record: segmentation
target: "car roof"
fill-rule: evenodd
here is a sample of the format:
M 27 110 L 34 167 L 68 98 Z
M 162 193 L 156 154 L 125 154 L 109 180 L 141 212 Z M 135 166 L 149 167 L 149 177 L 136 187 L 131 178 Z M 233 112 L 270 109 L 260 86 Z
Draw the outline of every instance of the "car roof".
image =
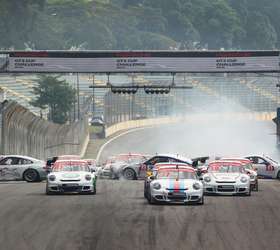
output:
M 190 170 L 195 172 L 195 169 L 192 167 L 190 167 L 186 165 L 181 165 L 175 164 L 177 165 L 173 164 L 167 164 L 163 166 L 161 166 L 158 168 L 158 172 L 160 170 L 169 169 L 183 169 Z M 177 167 L 178 165 L 178 168 Z
M 215 160 L 217 161 L 213 161 L 209 163 L 209 165 L 216 164 L 228 164 L 241 165 L 242 167 L 242 163 L 241 162 L 237 160 L 238 161 L 234 160 Z
M 86 163 L 87 165 L 87 161 L 86 160 L 78 159 L 75 159 L 71 160 L 58 160 L 54 163 L 56 164 L 63 163 Z
M 162 157 L 167 157 L 177 159 L 181 161 L 188 162 L 186 163 L 192 164 L 193 161 L 191 159 L 178 154 L 157 154 L 154 156 L 150 158 L 152 158 L 157 156 Z
M 155 165 L 156 167 L 171 166 L 173 167 L 180 166 L 180 167 L 183 166 L 189 167 L 189 164 L 185 163 L 175 162 L 169 163 L 171 162 L 162 162 L 160 163 L 156 163 Z
M 233 157 L 229 158 L 231 157 L 227 158 L 222 158 L 219 160 L 234 161 L 238 161 L 242 163 L 251 163 L 251 161 L 249 159 L 245 158 L 240 158 L 242 157 L 238 158 Z
M 8 157 L 14 157 L 27 159 L 33 161 L 40 161 L 42 160 L 38 159 L 32 157 L 21 155 L 3 155 L 1 159 Z

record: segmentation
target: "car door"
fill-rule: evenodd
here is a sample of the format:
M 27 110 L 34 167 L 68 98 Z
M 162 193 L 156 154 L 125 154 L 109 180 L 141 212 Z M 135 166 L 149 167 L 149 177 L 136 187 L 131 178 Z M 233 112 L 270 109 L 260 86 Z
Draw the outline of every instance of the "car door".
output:
M 18 165 L 17 167 L 18 179 L 22 179 L 23 174 L 26 169 L 30 168 L 33 164 L 34 163 L 30 160 L 25 158 L 18 158 Z
M 0 160 L 0 179 L 3 180 L 14 180 L 19 179 L 20 175 L 18 172 L 18 166 L 19 158 L 15 157 L 6 157 Z
M 249 160 L 251 160 L 253 166 L 257 171 L 258 176 L 265 177 L 270 177 L 272 175 L 271 172 L 275 172 L 270 170 L 274 167 L 269 165 L 271 165 L 270 163 L 263 158 L 258 156 L 251 156 L 253 157 L 248 157 Z
M 268 160 L 264 158 L 260 157 L 259 159 L 259 163 L 260 162 L 264 163 L 265 167 L 264 168 L 264 175 L 262 175 L 266 178 L 274 178 L 275 174 L 275 167 L 273 163 Z

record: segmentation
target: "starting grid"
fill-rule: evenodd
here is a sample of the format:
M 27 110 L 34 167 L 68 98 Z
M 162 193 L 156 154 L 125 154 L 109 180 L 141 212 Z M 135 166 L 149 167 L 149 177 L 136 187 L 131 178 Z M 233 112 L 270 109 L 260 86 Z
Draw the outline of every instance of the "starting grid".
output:
M 279 72 L 279 51 L 0 51 L 0 73 L 104 73 L 108 74 L 115 73 L 169 73 L 173 74 L 180 73 L 263 73 L 267 72 L 274 73 Z

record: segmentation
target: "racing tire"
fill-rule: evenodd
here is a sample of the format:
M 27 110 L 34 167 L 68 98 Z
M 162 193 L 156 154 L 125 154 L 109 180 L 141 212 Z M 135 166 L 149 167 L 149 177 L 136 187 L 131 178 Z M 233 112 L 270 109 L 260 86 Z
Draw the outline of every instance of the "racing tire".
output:
M 249 190 L 245 195 L 247 196 L 251 196 L 251 188 L 249 188 Z
M 257 181 L 254 187 L 254 191 L 258 192 L 259 188 L 258 190 L 258 181 Z
M 39 173 L 34 169 L 27 169 L 23 174 L 23 180 L 27 182 L 37 182 L 41 181 Z
M 277 179 L 280 180 L 280 170 L 277 175 Z
M 148 200 L 149 204 L 153 205 L 157 203 L 157 201 L 153 198 L 151 194 L 148 195 Z
M 144 198 L 148 199 L 148 197 L 146 191 L 144 191 Z
M 45 190 L 46 195 L 53 195 L 54 193 L 50 191 L 49 190 L 47 186 L 46 187 L 46 192 Z
M 134 170 L 130 168 L 125 168 L 127 169 L 124 169 L 123 173 L 123 177 L 127 180 L 135 180 L 136 178 L 136 174 Z
M 95 195 L 97 191 L 96 186 L 94 186 L 94 190 L 93 190 L 92 194 Z
M 204 205 L 204 195 L 203 195 L 199 202 L 196 204 L 200 205 Z

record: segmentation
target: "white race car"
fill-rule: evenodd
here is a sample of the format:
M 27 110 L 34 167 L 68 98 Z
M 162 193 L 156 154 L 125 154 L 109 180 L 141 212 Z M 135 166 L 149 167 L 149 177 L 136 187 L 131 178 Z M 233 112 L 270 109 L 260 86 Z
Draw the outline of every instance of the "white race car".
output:
M 258 176 L 262 177 L 263 178 L 269 178 L 276 179 L 274 178 L 280 179 L 280 164 L 274 160 L 267 156 L 263 155 L 251 155 L 244 157 L 248 159 L 252 162 L 254 168 L 257 170 Z
M 220 159 L 223 160 L 238 161 L 242 163 L 245 169 L 246 173 L 250 176 L 250 180 L 251 190 L 258 191 L 258 177 L 256 169 L 253 167 L 252 163 L 249 159 L 243 158 L 224 158 Z
M 244 166 L 241 162 L 237 161 L 228 161 L 221 160 L 217 161 L 214 161 L 208 164 L 207 173 L 203 175 L 204 189 L 204 194 L 243 194 L 249 196 L 251 195 L 250 180 L 250 176 L 246 172 Z
M 195 203 L 202 204 L 204 203 L 203 188 L 203 184 L 199 179 L 196 173 L 194 168 L 186 166 L 185 164 L 175 163 L 168 163 L 164 164 L 161 164 L 157 170 L 155 176 L 148 177 L 149 180 L 147 185 L 145 185 L 144 195 L 151 205 L 158 202 L 173 203 Z
M 96 181 L 97 179 L 95 173 L 91 172 L 89 167 L 86 161 L 82 160 L 59 160 L 54 163 L 52 170 L 47 177 L 46 190 L 46 194 L 62 193 L 71 192 L 83 193 L 87 193 L 96 194 Z

